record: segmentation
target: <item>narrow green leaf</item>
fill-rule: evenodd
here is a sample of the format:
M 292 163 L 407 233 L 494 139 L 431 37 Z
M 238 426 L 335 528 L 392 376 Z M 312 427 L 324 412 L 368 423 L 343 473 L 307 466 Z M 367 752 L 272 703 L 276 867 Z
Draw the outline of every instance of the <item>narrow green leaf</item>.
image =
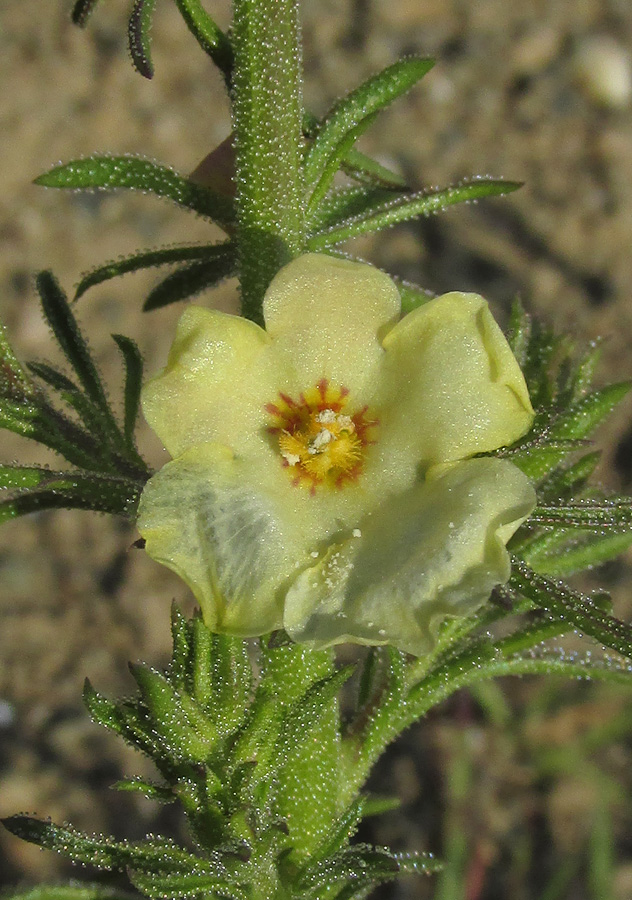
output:
M 134 514 L 143 486 L 141 483 L 115 476 L 81 472 L 56 472 L 45 470 L 48 478 L 42 477 L 37 486 L 14 493 L 0 501 L 0 523 L 4 522 L 29 513 L 61 508 L 91 510 L 129 517 Z
M 71 16 L 72 23 L 80 27 L 85 27 L 99 0 L 76 0 Z
M 44 363 L 36 362 L 29 362 L 27 365 L 31 372 L 55 390 L 66 392 L 79 392 L 78 386 L 63 373 Z
M 163 307 L 172 303 L 186 300 L 205 290 L 212 288 L 221 281 L 234 273 L 236 263 L 232 253 L 217 254 L 216 259 L 207 259 L 176 270 L 159 283 L 148 295 L 143 306 L 143 311 L 151 311 Z
M 84 680 L 83 693 L 83 702 L 93 722 L 102 726 L 119 734 L 124 734 L 125 730 L 123 719 L 116 704 L 99 694 L 93 687 L 88 678 Z
M 10 893 L 3 892 L 3 900 L 138 900 L 134 894 L 103 885 L 82 882 L 65 885 L 42 885 L 32 888 L 13 888 Z
M 407 188 L 406 180 L 398 173 L 394 172 L 356 149 L 351 149 L 346 155 L 342 163 L 342 170 L 350 177 L 362 183 L 394 190 Z
M 430 301 L 434 296 L 432 292 L 426 291 L 422 288 L 409 282 L 399 278 L 394 278 L 400 294 L 402 316 L 406 315 L 414 310 Z
M 120 334 L 112 334 L 113 338 L 122 353 L 125 369 L 124 404 L 124 434 L 127 445 L 131 452 L 135 452 L 135 445 L 134 432 L 139 410 L 143 370 L 143 362 L 141 354 L 135 342 L 130 338 Z
M 407 189 L 406 180 L 399 174 L 394 172 L 356 149 L 352 149 L 347 152 L 342 164 L 342 169 L 349 177 L 362 184 L 367 186 L 385 188 L 389 190 Z M 306 138 L 314 138 L 319 128 L 319 120 L 308 111 L 304 111 L 303 118 L 303 133 Z
M 550 437 L 555 440 L 583 439 L 589 436 L 594 430 L 625 397 L 632 386 L 632 382 L 623 382 L 610 385 L 585 397 L 569 409 L 564 411 L 552 424 L 550 428 Z
M 527 361 L 527 356 L 531 333 L 531 318 L 526 312 L 519 298 L 515 298 L 512 304 L 509 325 L 508 341 L 515 357 L 520 367 L 524 368 Z
M 573 464 L 565 466 L 554 472 L 540 485 L 538 493 L 540 498 L 545 501 L 563 498 L 582 489 L 587 481 L 594 472 L 601 459 L 601 451 L 594 451 L 584 455 Z
M 358 139 L 374 122 L 378 114 L 368 116 L 358 123 L 344 135 L 327 159 L 318 179 L 313 188 L 306 207 L 306 218 L 309 224 L 313 215 L 318 208 L 329 190 L 338 171 L 342 160 Z
M 219 867 L 217 861 L 194 856 L 168 839 L 152 839 L 136 842 L 118 842 L 109 836 L 95 836 L 84 834 L 71 826 L 59 826 L 50 822 L 38 820 L 28 816 L 16 815 L 2 820 L 6 828 L 13 834 L 29 842 L 64 854 L 72 860 L 104 869 L 124 870 L 128 866 L 158 870 L 164 873 L 211 872 Z
M 16 357 L 7 336 L 5 327 L 0 321 L 0 398 L 22 401 L 28 398 L 33 399 L 36 393 L 33 385 L 27 373 Z
M 419 216 L 427 216 L 461 202 L 471 202 L 480 198 L 502 195 L 516 190 L 522 185 L 515 182 L 480 179 L 469 183 L 436 191 L 408 194 L 403 198 L 380 204 L 340 225 L 312 236 L 308 241 L 308 250 L 321 250 L 340 243 L 350 238 L 384 229 Z
M 174 803 L 177 797 L 169 786 L 158 784 L 139 778 L 132 778 L 119 780 L 111 786 L 113 790 L 129 793 L 138 793 L 148 799 L 163 803 Z
M 224 226 L 230 224 L 233 218 L 233 205 L 230 199 L 179 175 L 172 169 L 143 158 L 128 155 L 124 156 L 95 156 L 72 161 L 54 168 L 35 179 L 35 183 L 44 187 L 79 189 L 112 189 L 121 188 L 148 192 L 168 199 Z
M 154 71 L 151 56 L 151 38 L 150 34 L 155 4 L 155 0 L 134 0 L 128 26 L 128 35 L 129 49 L 133 64 L 137 72 L 148 79 L 153 77 Z
M 305 161 L 305 179 L 307 184 L 312 186 L 319 182 L 332 157 L 340 154 L 339 145 L 345 142 L 350 132 L 354 132 L 356 137 L 362 132 L 362 123 L 369 119 L 394 100 L 405 93 L 431 69 L 435 61 L 431 59 L 409 58 L 400 60 L 374 76 L 336 103 L 332 109 L 326 114 L 307 153 Z M 346 146 L 345 152 L 351 148 Z
M 533 602 L 535 606 L 544 610 L 552 616 L 569 623 L 580 632 L 587 634 L 606 647 L 613 649 L 625 656 L 632 658 L 632 628 L 619 620 L 602 613 L 589 598 L 574 591 L 562 583 L 553 581 L 534 572 L 521 561 L 514 558 L 511 579 L 509 583 L 512 588 Z
M 176 0 L 176 4 L 187 26 L 202 48 L 224 75 L 227 82 L 230 83 L 233 64 L 233 55 L 230 41 L 204 8 L 199 0 Z
M 532 442 L 527 441 L 519 447 L 500 450 L 499 455 L 508 458 L 532 480 L 538 482 L 559 466 L 569 455 L 585 446 L 585 442 L 569 440 L 536 440 Z
M 33 488 L 39 485 L 43 482 L 49 481 L 52 476 L 56 474 L 45 468 L 28 466 L 8 465 L 0 465 L 0 490 L 17 490 Z
M 571 377 L 568 393 L 570 402 L 577 401 L 584 397 L 590 388 L 598 365 L 600 361 L 602 353 L 602 349 L 600 341 L 594 341 L 589 346 L 589 348 L 583 357 L 577 365 Z
M 308 865 L 303 872 L 297 876 L 297 883 L 306 883 L 311 880 L 314 868 L 318 869 L 318 862 L 314 863 L 313 859 L 318 861 L 328 859 L 339 852 L 348 845 L 349 840 L 354 836 L 364 815 L 365 796 L 359 795 L 347 808 L 337 820 L 332 823 L 331 831 L 314 851 Z
M 139 271 L 143 269 L 208 258 L 213 259 L 218 249 L 215 245 L 188 245 L 190 246 L 169 247 L 156 250 L 145 251 L 119 260 L 110 262 L 91 271 L 84 275 L 77 286 L 74 298 L 75 302 L 89 289 L 108 280 L 122 275 Z M 230 246 L 225 243 L 224 247 Z
M 130 880 L 138 890 L 154 900 L 170 900 L 170 898 L 181 898 L 206 896 L 216 898 L 235 898 L 235 900 L 248 900 L 249 894 L 244 891 L 237 885 L 229 881 L 226 870 L 222 868 L 215 874 L 198 873 L 186 874 L 164 874 L 160 872 L 142 872 L 131 869 L 128 873 Z
M 632 533 L 622 533 L 586 535 L 576 529 L 569 529 L 558 533 L 554 532 L 542 535 L 538 544 L 530 545 L 524 550 L 518 551 L 518 555 L 532 568 L 541 574 L 556 577 L 565 577 L 603 564 L 617 557 L 632 545 Z
M 170 679 L 179 688 L 186 688 L 190 672 L 190 665 L 191 633 L 188 621 L 174 600 L 171 609 L 171 631 L 173 650 L 168 674 Z
M 338 225 L 348 219 L 356 216 L 377 205 L 391 201 L 396 197 L 401 196 L 400 192 L 395 193 L 381 187 L 355 185 L 353 186 L 333 190 L 327 195 L 313 212 L 310 219 L 310 233 L 317 233 Z
M 632 498 L 617 498 L 612 500 L 606 499 L 595 499 L 579 500 L 567 503 L 560 502 L 537 506 L 529 518 L 529 524 L 543 528 L 572 527 L 601 532 L 630 532 L 632 528 Z
M 244 640 L 221 634 L 211 635 L 210 658 L 212 669 L 213 692 L 205 703 L 211 718 L 216 722 L 221 733 L 229 734 L 236 730 L 244 721 L 252 695 L 253 676 L 247 644 Z M 210 633 L 200 620 L 201 627 Z
M 202 762 L 206 761 L 212 748 L 217 735 L 215 727 L 200 711 L 195 709 L 194 701 L 187 702 L 187 694 L 177 692 L 164 675 L 143 665 L 131 665 L 130 669 L 140 689 L 144 701 L 147 705 L 155 726 L 169 751 L 177 758 Z
M 74 370 L 81 384 L 92 401 L 102 410 L 109 410 L 105 393 L 98 372 L 72 313 L 66 296 L 51 272 L 44 271 L 37 276 L 37 288 L 41 298 L 44 313 L 65 356 Z
M 360 674 L 358 689 L 357 708 L 361 709 L 374 698 L 380 680 L 382 656 L 377 647 L 370 647 L 367 652 L 366 658 Z

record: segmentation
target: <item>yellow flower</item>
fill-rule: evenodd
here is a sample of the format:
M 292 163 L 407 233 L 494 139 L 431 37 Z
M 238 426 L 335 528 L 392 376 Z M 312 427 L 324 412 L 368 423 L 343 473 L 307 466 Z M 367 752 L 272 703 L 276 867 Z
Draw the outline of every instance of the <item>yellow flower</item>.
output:
M 250 637 L 283 627 L 293 639 L 318 647 L 346 641 L 368 644 L 389 643 L 417 655 L 431 648 L 442 619 L 471 613 L 487 600 L 493 587 L 509 578 L 506 542 L 535 505 L 534 491 L 526 477 L 506 459 L 473 456 L 513 442 L 529 429 L 534 415 L 522 373 L 484 300 L 475 294 L 451 293 L 431 301 L 400 320 L 399 291 L 388 276 L 368 265 L 310 253 L 288 264 L 274 279 L 263 302 L 266 330 L 240 317 L 192 306 L 182 316 L 166 368 L 143 389 L 144 415 L 174 458 L 149 481 L 142 496 L 138 524 L 149 554 L 179 574 L 193 590 L 210 629 Z

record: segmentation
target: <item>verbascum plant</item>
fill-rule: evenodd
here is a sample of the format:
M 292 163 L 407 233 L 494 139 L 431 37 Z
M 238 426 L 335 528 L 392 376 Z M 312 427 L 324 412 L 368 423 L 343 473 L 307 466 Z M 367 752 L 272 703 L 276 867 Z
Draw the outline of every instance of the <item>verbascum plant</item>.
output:
M 66 296 L 50 272 L 37 279 L 44 312 L 72 372 L 37 363 L 22 366 L 3 332 L 0 338 L 0 421 L 3 427 L 55 450 L 70 467 L 2 466 L 0 518 L 60 507 L 105 511 L 135 520 L 148 555 L 178 573 L 194 594 L 202 612 L 189 620 L 173 606 L 173 654 L 166 671 L 133 665 L 138 696 L 113 703 L 87 683 L 84 698 L 90 715 L 154 761 L 158 780 L 125 779 L 114 787 L 180 806 L 190 828 L 187 846 L 158 835 L 130 843 L 17 814 L 4 822 L 11 832 L 88 866 L 127 873 L 129 890 L 78 883 L 18 891 L 15 896 L 54 900 L 208 897 L 241 900 L 354 900 L 403 873 L 435 873 L 441 865 L 427 853 L 408 855 L 352 841 L 362 818 L 392 807 L 393 799 L 370 796 L 365 785 L 376 760 L 401 732 L 458 689 L 501 675 L 558 674 L 631 684 L 632 628 L 613 616 L 607 594 L 584 595 L 559 579 L 610 560 L 632 544 L 632 503 L 588 485 L 600 454 L 586 445 L 594 430 L 628 392 L 627 382 L 596 390 L 590 387 L 599 350 L 578 354 L 515 306 L 506 339 L 482 297 L 457 291 L 433 298 L 419 286 L 404 283 L 336 249 L 345 241 L 460 202 L 514 191 L 519 184 L 482 178 L 444 190 L 410 192 L 399 176 L 355 149 L 355 143 L 384 107 L 413 87 L 433 67 L 431 59 L 405 58 L 369 79 L 317 120 L 303 107 L 298 5 L 294 0 L 234 0 L 232 30 L 224 34 L 198 0 L 175 0 L 186 25 L 223 75 L 231 98 L 234 132 L 185 178 L 164 165 L 130 156 L 97 156 L 60 165 L 37 180 L 57 188 L 128 188 L 164 196 L 219 225 L 226 238 L 217 244 L 148 250 L 99 267 L 81 278 L 75 299 L 102 282 L 145 267 L 175 267 L 144 301 L 147 310 L 190 298 L 234 274 L 240 281 L 241 316 L 192 305 L 182 314 L 165 367 L 143 385 L 141 355 L 132 339 L 114 334 L 126 371 L 122 420 L 116 415 Z M 151 78 L 150 32 L 154 1 L 134 0 L 129 23 L 130 52 L 138 72 Z M 135 446 L 139 406 L 173 459 L 152 473 Z M 332 647 L 345 641 L 364 646 L 354 666 L 339 668 Z M 587 650 L 566 655 L 555 640 L 581 633 Z M 85 25 L 96 0 L 79 0 L 73 21 Z M 345 713 L 341 715 L 340 692 L 347 681 Z

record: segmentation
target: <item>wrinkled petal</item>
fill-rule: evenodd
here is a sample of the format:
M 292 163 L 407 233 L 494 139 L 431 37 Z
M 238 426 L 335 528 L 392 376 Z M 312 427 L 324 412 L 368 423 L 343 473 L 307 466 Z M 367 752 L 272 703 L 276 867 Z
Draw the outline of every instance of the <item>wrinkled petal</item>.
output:
M 281 516 L 274 492 L 261 483 L 253 486 L 249 472 L 227 447 L 216 444 L 200 445 L 163 467 L 146 485 L 139 508 L 138 529 L 146 541 L 146 551 L 151 557 L 174 571 L 189 585 L 201 607 L 205 623 L 214 631 L 224 631 L 241 636 L 254 636 L 280 627 L 282 620 L 282 594 L 286 582 L 306 554 L 300 537 Z
M 305 254 L 281 269 L 271 283 L 265 296 L 263 308 L 266 328 L 280 357 L 284 357 L 291 368 L 301 372 L 304 391 L 324 378 L 337 386 L 345 385 L 355 399 L 364 399 L 367 389 L 371 390 L 375 372 L 382 359 L 381 338 L 399 317 L 401 307 L 399 293 L 393 281 L 383 272 L 367 264 L 316 254 Z
M 285 600 L 284 626 L 293 639 L 317 647 L 348 641 L 369 644 L 388 643 L 419 656 L 431 649 L 440 623 L 446 616 L 468 616 L 485 602 L 494 586 L 508 581 L 510 565 L 505 543 L 535 506 L 535 493 L 529 481 L 514 465 L 505 460 L 484 458 L 458 463 L 440 477 L 419 483 L 416 487 L 386 501 L 373 515 L 368 515 L 357 533 L 331 547 L 315 565 L 301 572 L 290 587 Z
M 162 440 L 170 455 L 178 456 L 189 448 L 206 442 L 215 441 L 229 445 L 236 451 L 244 450 L 249 442 L 261 439 L 264 419 L 264 405 L 276 391 L 276 379 L 282 374 L 280 361 L 271 369 L 269 354 L 270 338 L 262 328 L 244 318 L 198 307 L 189 307 L 181 317 L 165 369 L 145 385 L 142 394 L 143 412 L 149 424 Z
M 387 334 L 383 342 L 385 352 L 380 410 L 383 437 L 381 450 L 386 465 L 413 457 L 427 466 L 460 459 L 513 443 L 529 429 L 533 420 L 533 412 L 524 378 L 507 342 L 483 298 L 474 294 L 450 293 L 431 301 L 408 315 Z

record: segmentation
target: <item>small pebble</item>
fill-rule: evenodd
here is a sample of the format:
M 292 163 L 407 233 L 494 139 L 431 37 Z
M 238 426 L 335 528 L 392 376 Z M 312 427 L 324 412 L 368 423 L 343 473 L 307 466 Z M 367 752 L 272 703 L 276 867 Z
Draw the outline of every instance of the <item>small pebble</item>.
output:
M 629 51 L 612 37 L 603 35 L 587 38 L 578 45 L 575 55 L 574 66 L 576 77 L 590 98 L 599 105 L 613 110 L 626 108 L 632 99 L 632 58 Z

